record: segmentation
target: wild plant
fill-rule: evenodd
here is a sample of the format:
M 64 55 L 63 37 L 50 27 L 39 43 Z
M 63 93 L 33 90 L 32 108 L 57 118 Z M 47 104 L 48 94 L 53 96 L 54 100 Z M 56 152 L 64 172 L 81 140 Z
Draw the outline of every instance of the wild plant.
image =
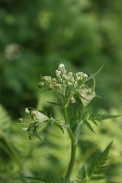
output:
M 103 68 L 101 67 L 95 74 L 91 74 L 89 77 L 86 73 L 80 72 L 74 73 L 66 69 L 64 64 L 60 64 L 55 72 L 55 79 L 50 76 L 41 76 L 41 80 L 38 85 L 40 89 L 44 88 L 44 91 L 48 91 L 52 90 L 56 94 L 58 98 L 58 102 L 52 101 L 48 102 L 52 105 L 59 107 L 62 112 L 62 119 L 55 119 L 55 117 L 42 112 L 36 109 L 29 107 L 25 108 L 25 112 L 29 115 L 28 120 L 21 119 L 21 124 L 25 125 L 22 129 L 23 132 L 29 132 L 29 138 L 31 139 L 35 136 L 42 140 L 41 136 L 38 132 L 38 128 L 44 123 L 49 123 L 49 125 L 54 125 L 60 129 L 63 133 L 68 132 L 69 138 L 71 143 L 70 148 L 71 148 L 70 159 L 66 173 L 64 177 L 60 177 L 52 174 L 47 176 L 33 177 L 25 177 L 28 179 L 33 180 L 37 180 L 41 182 L 50 183 L 88 183 L 92 181 L 97 181 L 105 178 L 104 173 L 107 164 L 108 154 L 112 144 L 112 142 L 110 142 L 103 152 L 86 164 L 79 170 L 75 180 L 72 180 L 72 175 L 75 162 L 76 158 L 76 152 L 80 135 L 81 137 L 81 130 L 85 124 L 94 134 L 94 129 L 91 124 L 93 124 L 97 126 L 104 120 L 112 118 L 118 117 L 118 115 L 103 114 L 97 114 L 92 111 L 90 107 L 89 107 L 93 99 L 97 96 L 95 92 L 95 77 L 99 72 Z M 93 81 L 91 87 L 89 87 L 88 82 L 89 80 Z

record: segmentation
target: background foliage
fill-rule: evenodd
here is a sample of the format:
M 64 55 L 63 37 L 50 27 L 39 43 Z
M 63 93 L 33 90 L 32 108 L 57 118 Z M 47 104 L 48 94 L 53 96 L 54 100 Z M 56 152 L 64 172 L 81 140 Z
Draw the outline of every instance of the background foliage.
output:
M 40 142 L 35 139 L 30 142 L 27 137 L 20 133 L 19 125 L 15 123 L 19 117 L 24 116 L 24 108 L 28 106 L 37 107 L 49 111 L 51 109 L 56 117 L 62 116 L 56 108 L 52 109 L 50 105 L 46 103 L 47 98 L 53 100 L 54 96 L 48 93 L 41 95 L 37 85 L 39 81 L 39 75 L 52 75 L 60 62 L 62 62 L 68 66 L 70 62 L 71 71 L 83 71 L 89 74 L 95 72 L 103 65 L 105 66 L 96 79 L 96 93 L 102 97 L 102 99 L 95 99 L 93 103 L 94 108 L 100 111 L 104 110 L 111 113 L 117 114 L 121 114 L 122 92 L 122 33 L 121 35 L 122 26 L 121 22 L 122 16 L 122 1 L 106 0 L 99 1 L 93 0 L 64 0 L 60 1 L 54 0 L 25 0 L 18 1 L 14 0 L 1 0 L 0 3 L 0 89 L 0 102 L 2 105 L 0 109 L 0 161 L 2 165 L 0 169 L 0 180 L 8 178 L 6 181 L 11 182 L 28 182 L 19 176 L 22 174 L 31 175 L 40 175 L 40 169 L 42 175 L 51 171 L 63 176 L 67 167 L 68 159 L 68 155 L 67 151 L 68 147 L 67 134 L 63 135 L 56 129 L 51 127 L 43 126 L 40 131 L 44 129 L 43 134 L 44 141 Z M 106 145 L 113 139 L 114 141 L 113 148 L 110 155 L 110 164 L 107 171 L 107 179 L 105 183 L 117 183 L 121 182 L 122 161 L 121 158 L 122 153 L 121 146 L 121 119 L 118 119 L 101 124 L 99 129 L 97 129 L 96 135 L 92 134 L 84 128 L 82 134 L 78 151 L 76 168 L 80 168 L 84 161 L 97 152 L 103 150 Z M 56 162 L 54 167 L 54 162 Z

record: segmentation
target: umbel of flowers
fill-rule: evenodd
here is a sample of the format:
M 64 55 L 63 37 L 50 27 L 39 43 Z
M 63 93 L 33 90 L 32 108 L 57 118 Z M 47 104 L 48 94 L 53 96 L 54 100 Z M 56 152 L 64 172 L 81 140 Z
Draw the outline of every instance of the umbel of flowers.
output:
M 91 75 L 89 78 L 88 75 L 82 72 L 80 72 L 74 73 L 66 70 L 64 64 L 60 64 L 55 72 L 55 78 L 51 78 L 50 76 L 41 76 L 41 80 L 39 84 L 37 85 L 41 88 L 45 87 L 45 88 L 53 90 L 58 96 L 60 100 L 60 106 L 64 109 L 65 113 L 67 111 L 65 110 L 69 105 L 71 103 L 75 103 L 77 99 L 82 104 L 83 108 L 87 107 L 87 106 L 92 99 L 96 96 L 95 93 L 94 88 L 95 90 L 95 83 L 94 81 L 93 83 L 93 87 L 89 88 L 86 83 L 88 80 L 93 79 L 93 82 L 94 80 L 94 75 Z M 66 118 L 65 121 L 65 125 L 60 123 L 59 121 L 51 117 L 49 117 L 41 112 L 37 110 L 30 107 L 29 107 L 25 109 L 25 111 L 29 116 L 28 120 L 24 121 L 23 119 L 20 119 L 21 124 L 25 125 L 24 126 L 22 130 L 24 132 L 28 132 L 29 134 L 29 138 L 31 139 L 33 135 L 38 135 L 37 130 L 37 129 L 41 123 L 48 122 L 57 126 L 63 131 L 64 126 L 67 127 L 69 126 L 69 123 Z
M 83 106 L 87 106 L 88 104 L 95 96 L 94 86 L 91 88 L 89 88 L 86 84 L 86 82 L 92 77 L 88 77 L 88 75 L 82 72 L 73 73 L 66 70 L 64 64 L 60 64 L 58 68 L 55 72 L 56 76 L 55 78 L 51 78 L 50 76 L 41 76 L 41 81 L 38 85 L 40 88 L 45 87 L 53 90 L 57 93 L 61 100 L 62 100 L 63 104 L 67 105 L 70 103 L 68 102 L 75 103 L 75 99 L 77 98 L 82 102 Z

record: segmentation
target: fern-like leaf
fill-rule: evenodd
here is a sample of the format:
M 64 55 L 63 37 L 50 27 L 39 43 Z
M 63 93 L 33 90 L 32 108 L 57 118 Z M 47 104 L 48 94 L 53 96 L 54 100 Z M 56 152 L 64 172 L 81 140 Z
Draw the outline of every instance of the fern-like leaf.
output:
M 56 126 L 64 133 L 64 130 L 61 124 L 57 122 L 52 123 Z
M 113 142 L 111 142 L 106 148 L 100 155 L 101 156 L 98 156 L 95 160 L 93 159 L 88 169 L 88 175 L 91 181 L 92 180 L 100 180 L 104 178 L 104 172 L 107 165 L 108 154 L 110 149 Z
M 50 120 L 47 121 L 51 123 L 51 124 L 57 126 L 64 134 L 64 129 L 62 128 L 66 127 L 64 128 L 68 127 L 62 123 L 61 123 L 57 120 L 55 120 L 55 119 L 51 117 Z
M 8 136 L 9 128 L 10 130 L 11 119 L 9 115 L 6 111 L 2 106 L 1 104 L 0 107 L 0 151 L 2 148 L 3 153 L 7 155 L 7 157 L 11 159 L 15 162 L 21 167 L 22 165 L 19 159 L 19 157 L 14 148 Z
M 93 181 L 97 181 L 105 178 L 104 173 L 105 170 L 107 165 L 108 154 L 112 144 L 112 141 L 106 148 L 100 155 L 101 156 L 99 156 L 91 161 L 91 162 L 87 167 L 87 168 L 86 170 L 84 166 L 83 166 L 80 171 L 78 176 L 77 183 L 90 183 L 88 182 L 95 180 Z
M 4 132 L 8 132 L 10 128 L 11 120 L 10 116 L 9 115 L 3 107 L 4 106 L 0 105 L 0 131 Z
M 93 123 L 97 126 L 99 125 L 97 123 L 99 122 L 97 121 L 102 122 L 104 120 L 110 119 L 114 118 L 121 117 L 122 115 L 118 115 L 104 114 L 100 114 L 90 113 L 90 115 L 88 112 L 84 113 L 84 124 L 86 124 L 86 125 L 91 131 L 95 133 L 90 123 L 92 122 Z
M 89 129 L 91 131 L 94 133 L 95 133 L 95 132 L 90 123 L 88 122 L 90 121 L 85 120 L 84 123 Z
M 86 170 L 84 165 L 80 170 L 78 174 L 78 176 L 76 182 L 79 183 L 87 183 L 87 175 Z
M 63 178 L 57 177 L 53 175 L 47 175 L 49 176 L 41 177 L 24 177 L 31 180 L 33 180 L 38 181 L 46 183 L 74 183 L 70 181 Z
M 118 115 L 104 114 L 99 114 L 91 113 L 89 116 L 89 120 L 94 121 L 92 122 L 101 121 L 108 119 L 116 118 L 122 116 L 122 115 Z

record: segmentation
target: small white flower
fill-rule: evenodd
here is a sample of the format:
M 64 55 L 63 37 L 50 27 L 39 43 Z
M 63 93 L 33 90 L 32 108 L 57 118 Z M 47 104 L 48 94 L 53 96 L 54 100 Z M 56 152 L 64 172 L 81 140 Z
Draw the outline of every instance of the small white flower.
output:
M 81 89 L 80 88 L 78 92 L 79 92 L 80 99 L 83 105 L 86 106 L 88 105 L 91 100 L 95 97 L 95 91 L 93 89 L 89 88 L 84 85 L 83 85 Z
M 38 120 L 40 121 L 38 122 L 43 122 L 48 120 L 49 118 L 45 115 L 37 110 L 33 110 L 32 109 L 31 114 L 35 116 L 33 117 Z

